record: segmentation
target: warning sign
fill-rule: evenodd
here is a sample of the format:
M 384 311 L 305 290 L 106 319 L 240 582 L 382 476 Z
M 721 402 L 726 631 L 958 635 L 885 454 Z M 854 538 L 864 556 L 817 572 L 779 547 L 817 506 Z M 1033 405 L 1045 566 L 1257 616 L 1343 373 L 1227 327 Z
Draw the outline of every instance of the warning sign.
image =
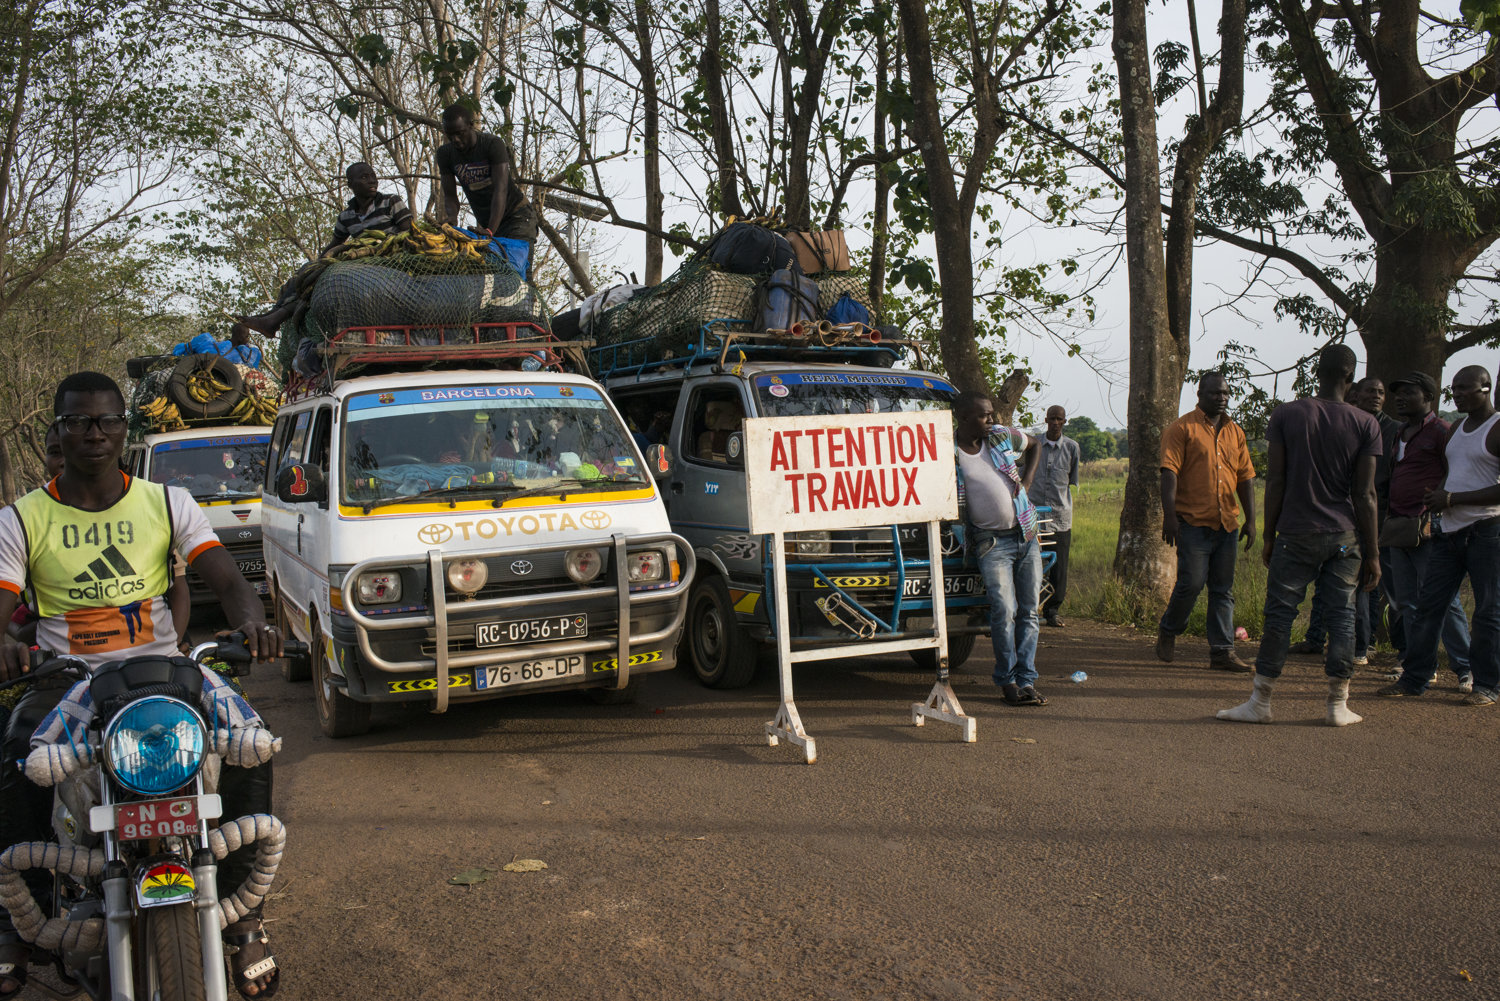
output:
M 952 519 L 958 515 L 951 418 L 947 411 L 906 413 L 762 418 L 745 421 L 746 465 L 751 533 L 849 528 Z

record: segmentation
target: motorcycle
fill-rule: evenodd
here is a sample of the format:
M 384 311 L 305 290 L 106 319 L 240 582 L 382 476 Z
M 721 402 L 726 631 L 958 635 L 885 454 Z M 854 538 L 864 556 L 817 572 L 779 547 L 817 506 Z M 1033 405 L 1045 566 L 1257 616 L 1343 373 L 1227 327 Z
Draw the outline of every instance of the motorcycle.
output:
M 61 991 L 32 979 L 31 985 L 56 998 L 86 996 L 95 1001 L 226 1001 L 228 992 L 221 930 L 258 907 L 272 885 L 284 847 L 285 827 L 277 817 L 261 813 L 224 822 L 217 787 L 221 765 L 251 766 L 269 761 L 282 742 L 234 707 L 238 696 L 229 685 L 199 668 L 211 658 L 227 663 L 235 676 L 244 673 L 252 659 L 241 633 L 195 646 L 188 658 L 140 657 L 104 664 L 91 674 L 81 659 L 33 650 L 31 672 L 0 687 L 70 676 L 78 678 L 41 728 L 55 737 L 30 751 L 23 768 L 33 783 L 54 788 L 53 821 L 55 841 L 19 843 L 0 853 L 0 898 L 20 936 L 48 954 L 67 987 Z M 253 871 L 241 886 L 220 900 L 216 866 L 231 852 L 251 842 L 257 847 Z M 37 868 L 53 872 L 54 916 L 48 917 L 20 874 Z M 306 655 L 306 644 L 285 642 L 286 656 Z

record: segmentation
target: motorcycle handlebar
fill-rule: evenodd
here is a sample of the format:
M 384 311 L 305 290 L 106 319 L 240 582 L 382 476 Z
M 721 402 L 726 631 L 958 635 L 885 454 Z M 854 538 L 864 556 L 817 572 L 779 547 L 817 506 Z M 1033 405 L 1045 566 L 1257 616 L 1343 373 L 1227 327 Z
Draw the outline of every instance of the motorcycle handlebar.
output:
M 29 671 L 15 678 L 0 682 L 0 691 L 28 682 L 36 682 L 71 669 L 79 672 L 81 676 L 88 674 L 86 661 L 72 655 L 57 655 L 50 651 L 34 646 L 29 649 Z M 233 632 L 221 639 L 217 638 L 194 647 L 189 655 L 195 662 L 202 663 L 205 655 L 213 655 L 236 667 L 250 664 L 252 659 L 242 632 Z M 307 643 L 289 639 L 283 641 L 284 656 L 306 656 L 310 649 Z

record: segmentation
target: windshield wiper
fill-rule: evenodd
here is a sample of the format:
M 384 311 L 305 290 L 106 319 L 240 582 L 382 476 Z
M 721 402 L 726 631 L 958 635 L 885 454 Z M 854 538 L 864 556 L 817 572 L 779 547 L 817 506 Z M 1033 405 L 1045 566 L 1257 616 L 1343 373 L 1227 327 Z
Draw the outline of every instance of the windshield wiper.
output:
M 505 498 L 508 501 L 523 497 L 552 495 L 564 497 L 574 493 L 620 489 L 637 489 L 645 485 L 645 480 L 636 480 L 582 479 L 575 477 L 560 477 L 551 484 L 523 489 Z M 562 486 L 562 484 L 573 484 L 573 486 Z
M 457 485 L 433 488 L 413 494 L 389 496 L 363 502 L 363 511 L 367 514 L 374 508 L 424 499 L 448 497 L 450 501 L 450 507 L 457 505 L 456 497 L 468 493 L 492 492 L 499 491 L 511 495 L 524 489 L 516 485 L 503 483 L 469 483 Z M 502 498 L 495 498 L 494 506 L 499 506 Z

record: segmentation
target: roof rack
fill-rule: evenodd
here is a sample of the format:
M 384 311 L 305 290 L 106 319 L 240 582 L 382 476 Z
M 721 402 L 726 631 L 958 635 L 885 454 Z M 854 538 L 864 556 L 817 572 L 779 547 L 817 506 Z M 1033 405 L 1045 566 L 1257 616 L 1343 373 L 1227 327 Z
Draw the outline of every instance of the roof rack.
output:
M 324 361 L 323 371 L 310 378 L 293 371 L 285 389 L 288 400 L 325 391 L 354 371 L 418 371 L 425 368 L 444 367 L 456 362 L 497 364 L 502 362 L 533 363 L 537 369 L 587 371 L 586 352 L 595 345 L 591 340 L 561 341 L 540 325 L 530 322 L 413 325 L 406 324 L 348 327 L 315 351 Z
M 742 329 L 744 322 L 718 318 L 702 325 L 697 343 L 664 355 L 654 336 L 595 347 L 588 353 L 596 378 L 601 380 L 671 369 L 691 370 L 695 365 L 711 364 L 715 371 L 722 371 L 731 360 L 782 360 L 859 363 L 888 367 L 905 356 L 908 349 L 914 354 L 919 368 L 926 368 L 922 345 L 914 340 L 886 338 L 879 329 L 858 323 L 834 325 L 826 321 L 794 324 L 791 328 L 755 332 Z

